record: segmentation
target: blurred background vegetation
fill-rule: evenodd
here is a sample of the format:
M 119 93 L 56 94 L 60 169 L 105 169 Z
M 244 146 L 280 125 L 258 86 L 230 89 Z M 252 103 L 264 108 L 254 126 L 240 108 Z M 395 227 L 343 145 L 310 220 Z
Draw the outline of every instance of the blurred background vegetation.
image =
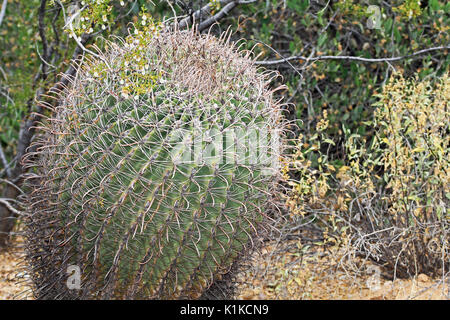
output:
M 0 28 L 0 144 L 4 155 L 0 166 L 1 190 L 5 193 L 9 180 L 20 185 L 20 175 L 7 174 L 19 166 L 21 130 L 34 111 L 41 112 L 35 101 L 45 99 L 45 93 L 58 82 L 60 73 L 67 71 L 78 45 L 74 38 L 92 50 L 92 44 L 102 47 L 104 38 L 114 35 L 124 36 L 135 28 L 146 27 L 145 20 L 163 21 L 176 15 L 187 24 L 194 19 L 200 25 L 216 14 L 217 23 L 201 31 L 218 34 L 231 29 L 233 40 L 246 39 L 243 49 L 253 49 L 261 66 L 278 71 L 281 75 L 273 85 L 285 84 L 287 89 L 278 93 L 286 101 L 285 114 L 293 123 L 290 139 L 293 152 L 285 163 L 284 174 L 290 180 L 283 200 L 289 208 L 286 217 L 289 227 L 280 227 L 284 238 L 298 237 L 307 242 L 351 245 L 353 254 L 364 254 L 385 267 L 395 276 L 408 276 L 418 272 L 432 275 L 448 273 L 449 261 L 448 235 L 449 228 L 450 174 L 449 163 L 449 56 L 450 2 L 436 0 L 424 1 L 410 0 L 376 1 L 244 0 L 240 1 L 220 0 L 164 0 L 82 1 L 6 0 L 6 9 Z M 81 8 L 83 12 L 73 22 L 73 33 L 67 25 L 68 17 Z M 300 229 L 291 226 L 304 225 L 306 221 L 314 221 L 305 227 L 308 236 L 298 234 Z M 200 17 L 194 13 L 208 5 L 211 12 Z M 390 103 L 394 98 L 398 102 L 395 111 Z M 389 118 L 393 113 L 401 116 L 396 119 Z

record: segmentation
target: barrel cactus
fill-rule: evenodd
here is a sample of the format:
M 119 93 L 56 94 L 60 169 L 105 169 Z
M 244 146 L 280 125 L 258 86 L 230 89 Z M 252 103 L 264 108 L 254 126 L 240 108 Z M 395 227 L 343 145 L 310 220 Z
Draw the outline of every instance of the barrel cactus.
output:
M 87 57 L 65 91 L 59 94 L 58 103 L 40 125 L 40 136 L 35 142 L 35 152 L 30 152 L 24 161 L 30 166 L 26 229 L 27 259 L 36 297 L 41 299 L 70 298 L 93 299 L 125 298 L 164 299 L 197 298 L 216 280 L 222 276 L 251 244 L 261 226 L 277 180 L 277 163 L 280 157 L 285 122 L 280 113 L 280 107 L 268 85 L 274 75 L 257 69 L 251 52 L 242 51 L 225 35 L 220 38 L 209 35 L 199 35 L 192 31 L 169 30 L 161 28 L 150 34 L 140 32 L 107 44 L 100 54 Z M 69 286 L 70 272 L 78 269 L 79 286 Z

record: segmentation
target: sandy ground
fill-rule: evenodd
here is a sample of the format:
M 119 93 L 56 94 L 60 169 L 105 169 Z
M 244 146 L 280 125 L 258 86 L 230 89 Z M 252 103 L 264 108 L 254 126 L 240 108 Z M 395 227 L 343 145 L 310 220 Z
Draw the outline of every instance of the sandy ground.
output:
M 270 244 L 253 255 L 250 268 L 238 275 L 238 290 L 236 298 L 248 300 L 255 299 L 274 299 L 355 300 L 404 300 L 409 299 L 432 300 L 446 300 L 450 299 L 449 285 L 450 279 L 430 279 L 427 275 L 421 274 L 411 279 L 397 279 L 390 281 L 383 278 L 383 271 L 372 263 L 361 259 L 351 259 L 351 265 L 345 262 L 345 257 L 342 250 L 338 248 L 311 250 L 306 250 L 304 255 L 298 253 L 303 251 L 293 243 L 290 247 L 295 249 L 276 254 L 277 250 Z
M 0 251 L 0 300 L 4 300 L 23 299 L 29 289 L 26 283 L 26 274 L 20 271 L 21 267 L 21 258 L 22 252 L 19 250 L 11 250 L 6 251 Z
M 277 253 L 274 244 L 269 244 L 253 255 L 250 261 L 250 268 L 238 274 L 237 281 L 236 299 L 250 300 L 255 299 L 321 299 L 367 299 L 371 300 L 416 299 L 450 299 L 449 290 L 449 283 L 438 279 L 431 279 L 422 274 L 412 279 L 389 281 L 377 276 L 377 271 L 376 267 L 366 262 L 359 263 L 359 274 L 349 271 L 347 267 L 341 264 L 341 258 L 338 249 L 328 251 L 316 250 L 312 253 L 300 254 L 301 248 Z M 20 272 L 21 250 L 0 251 L 0 300 L 21 299 L 25 297 L 24 292 L 28 289 L 24 282 L 26 275 Z

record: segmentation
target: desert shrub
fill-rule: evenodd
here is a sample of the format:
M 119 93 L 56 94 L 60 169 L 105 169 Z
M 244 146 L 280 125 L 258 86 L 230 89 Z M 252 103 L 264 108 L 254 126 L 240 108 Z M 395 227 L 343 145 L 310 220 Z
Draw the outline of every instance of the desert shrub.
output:
M 447 274 L 449 266 L 449 228 L 450 176 L 449 155 L 450 149 L 449 122 L 450 118 L 449 109 L 450 80 L 447 74 L 434 81 L 430 80 L 406 79 L 398 74 L 391 78 L 377 97 L 375 116 L 370 124 L 375 131 L 374 138 L 369 141 L 345 128 L 345 157 L 341 159 L 330 158 L 326 151 L 335 143 L 328 138 L 323 129 L 327 125 L 326 114 L 317 127 L 319 134 L 306 141 L 299 141 L 299 148 L 285 174 L 292 168 L 301 173 L 298 180 L 292 183 L 292 194 L 286 199 L 293 213 L 302 216 L 314 215 L 324 235 L 325 243 L 329 242 L 347 245 L 357 254 L 362 254 L 382 265 L 391 277 L 407 277 L 420 273 L 432 275 Z
M 253 6 L 241 6 L 242 17 L 233 23 L 239 35 L 249 40 L 249 46 L 257 45 L 256 49 L 261 55 L 261 60 L 272 60 L 294 56 L 312 57 L 321 55 L 354 56 L 369 58 L 403 56 L 422 49 L 438 46 L 447 46 L 449 42 L 449 16 L 450 4 L 446 1 L 436 1 L 398 0 L 386 2 L 345 0 L 346 1 L 271 0 L 258 2 Z M 285 93 L 289 102 L 293 103 L 289 116 L 297 121 L 298 127 L 297 134 L 303 134 L 305 140 L 316 133 L 314 129 L 321 117 L 323 108 L 327 110 L 329 124 L 326 131 L 336 144 L 330 148 L 330 153 L 342 158 L 344 147 L 342 143 L 343 124 L 354 133 L 367 136 L 369 140 L 374 130 L 365 122 L 372 117 L 376 98 L 375 94 L 389 77 L 394 68 L 398 71 L 409 76 L 417 73 L 421 79 L 428 76 L 440 76 L 447 71 L 450 59 L 446 51 L 437 51 L 414 59 L 406 59 L 395 62 L 390 65 L 385 63 L 365 63 L 349 60 L 321 60 L 312 62 L 301 59 L 292 60 L 288 63 L 269 66 L 277 69 L 283 74 L 284 82 L 289 88 Z M 369 9 L 370 5 L 376 5 L 379 10 L 379 16 Z M 370 26 L 370 21 L 377 17 L 377 26 Z

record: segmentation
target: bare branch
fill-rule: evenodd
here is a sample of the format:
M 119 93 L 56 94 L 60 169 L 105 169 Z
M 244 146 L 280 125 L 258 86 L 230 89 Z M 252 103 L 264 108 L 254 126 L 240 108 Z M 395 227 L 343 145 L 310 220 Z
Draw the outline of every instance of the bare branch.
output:
M 201 23 L 198 27 L 199 32 L 200 31 L 204 30 L 209 27 L 223 18 L 231 12 L 231 11 L 238 3 L 238 1 L 232 1 L 224 6 L 219 12 L 205 21 Z
M 211 5 L 209 2 L 208 4 L 204 6 L 200 9 L 194 12 L 192 16 L 193 19 L 195 20 L 199 20 L 201 16 L 204 16 L 209 14 L 211 10 Z M 183 19 L 179 22 L 178 26 L 180 29 L 187 28 L 191 22 L 191 18 L 190 16 Z M 230 0 L 226 0 L 227 3 L 232 1 Z
M 22 212 L 14 208 L 9 202 L 9 201 L 13 201 L 15 200 L 11 199 L 0 198 L 0 203 L 4 205 L 12 212 L 17 215 L 21 215 L 22 213 Z
M 83 51 L 87 52 L 93 56 L 100 59 L 102 58 L 97 54 L 90 50 L 86 48 L 85 47 L 81 40 L 81 37 L 78 37 L 75 33 L 73 27 L 73 21 L 83 10 L 87 8 L 87 5 L 86 5 L 83 7 L 75 13 L 70 17 L 68 22 L 67 22 L 65 27 L 69 26 L 71 33 L 71 35 L 77 44 L 77 45 L 83 49 Z
M 7 179 L 0 178 L 0 182 L 3 183 L 4 183 L 10 186 L 21 194 L 25 193 L 24 192 L 18 185 Z
M 321 60 L 347 60 L 364 62 L 371 63 L 378 62 L 382 62 L 386 63 L 403 60 L 412 57 L 425 54 L 430 52 L 450 49 L 450 46 L 441 46 L 437 47 L 434 47 L 421 50 L 404 56 L 400 56 L 388 58 L 368 58 L 352 56 L 321 56 L 313 57 L 297 56 L 293 56 L 276 60 L 257 61 L 255 64 L 262 65 L 275 65 L 284 63 L 295 60 L 303 60 L 306 62 Z
M 3 0 L 3 2 L 0 13 L 0 27 L 1 25 L 3 20 L 6 12 L 7 0 Z
M 0 160 L 2 163 L 4 167 L 6 174 L 6 175 L 9 179 L 11 176 L 11 171 L 9 167 L 9 165 L 3 150 L 1 143 L 0 144 Z
M 41 3 L 39 8 L 38 25 L 38 29 L 42 44 L 43 51 L 42 56 L 39 53 L 39 56 L 42 60 L 46 62 L 46 63 L 42 65 L 42 75 L 43 79 L 46 79 L 47 75 L 47 62 L 49 59 L 49 50 L 48 43 L 45 31 L 45 13 L 47 0 L 41 0 Z
M 248 4 L 256 2 L 256 0 L 221 0 L 220 2 L 221 6 L 221 10 L 211 17 L 206 20 L 201 22 L 198 27 L 198 30 L 201 31 L 209 27 L 213 24 L 217 22 L 222 19 L 231 12 L 231 10 L 239 4 Z M 194 12 L 192 15 L 181 20 L 178 25 L 180 29 L 188 27 L 192 22 L 191 20 L 197 21 L 201 21 L 203 17 L 211 14 L 212 4 L 208 3 L 200 9 Z

